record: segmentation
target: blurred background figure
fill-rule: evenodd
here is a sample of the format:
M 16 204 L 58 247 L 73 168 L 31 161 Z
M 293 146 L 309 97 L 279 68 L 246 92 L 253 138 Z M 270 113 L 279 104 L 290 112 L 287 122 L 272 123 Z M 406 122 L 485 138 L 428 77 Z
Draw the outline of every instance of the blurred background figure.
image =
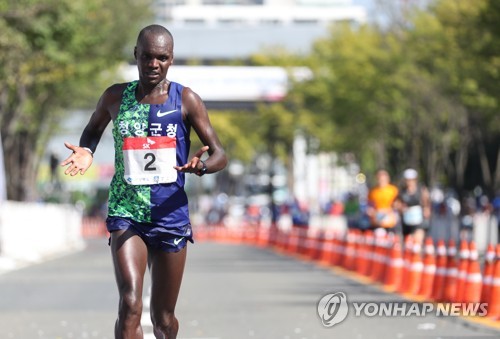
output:
M 403 173 L 403 184 L 397 198 L 396 205 L 401 215 L 401 222 L 403 235 L 406 236 L 411 234 L 416 242 L 422 244 L 427 230 L 430 226 L 431 208 L 431 204 L 430 195 L 428 189 L 418 181 L 418 172 L 414 169 L 408 168 Z
M 366 213 L 370 219 L 372 228 L 377 229 L 394 232 L 397 230 L 398 218 L 397 214 L 394 209 L 394 202 L 398 194 L 398 189 L 395 185 L 391 184 L 390 174 L 385 169 L 381 169 L 376 172 L 376 185 L 370 189 L 368 196 L 368 205 L 366 211 Z
M 361 205 L 358 197 L 356 193 L 349 192 L 346 197 L 344 206 L 343 213 L 346 219 L 348 228 L 364 229 L 369 225 L 364 225 L 360 222 L 361 216 L 362 218 L 361 211 Z
M 59 185 L 60 181 L 59 180 L 58 169 L 60 161 L 58 157 L 55 153 L 51 152 L 49 161 L 50 169 L 50 180 L 53 185 Z
M 459 236 L 461 241 L 468 241 L 472 240 L 473 233 L 474 227 L 474 216 L 477 211 L 476 206 L 475 198 L 469 195 L 464 197 L 461 206 L 461 210 L 459 222 L 459 227 L 460 231 Z
M 497 192 L 493 200 L 492 201 L 492 216 L 496 219 L 497 235 L 497 244 L 500 240 L 500 191 L 498 192 Z

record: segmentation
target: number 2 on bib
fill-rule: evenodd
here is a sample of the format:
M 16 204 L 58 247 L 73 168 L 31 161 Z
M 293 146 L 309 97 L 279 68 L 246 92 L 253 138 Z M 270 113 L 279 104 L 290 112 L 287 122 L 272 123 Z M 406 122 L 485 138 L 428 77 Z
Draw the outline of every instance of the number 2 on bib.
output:
M 145 171 L 155 171 L 156 169 L 156 167 L 153 167 L 154 162 L 156 161 L 156 155 L 155 157 L 154 153 L 146 153 L 144 157 L 144 159 L 151 159 L 151 161 L 150 161 L 145 165 L 144 170 Z
M 176 139 L 166 136 L 158 137 L 133 137 L 125 138 L 123 146 L 124 172 L 124 178 L 126 182 L 132 185 L 145 185 L 167 183 L 171 183 L 177 181 L 177 171 L 173 168 L 176 164 Z

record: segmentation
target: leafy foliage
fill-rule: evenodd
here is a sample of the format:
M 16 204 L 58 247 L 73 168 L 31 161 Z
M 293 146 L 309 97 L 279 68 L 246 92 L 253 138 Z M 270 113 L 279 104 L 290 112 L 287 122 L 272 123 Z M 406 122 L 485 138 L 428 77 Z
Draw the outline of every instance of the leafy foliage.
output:
M 2 139 L 6 155 L 6 164 L 8 180 L 8 198 L 16 200 L 28 200 L 36 198 L 34 181 L 41 154 L 48 137 L 57 125 L 64 108 L 79 106 L 88 107 L 88 100 L 91 96 L 95 101 L 96 91 L 102 91 L 100 80 L 102 74 L 124 59 L 124 49 L 129 46 L 141 23 L 148 18 L 149 1 L 144 0 L 136 1 L 129 0 L 121 1 L 92 0 L 84 1 L 60 0 L 20 0 L 16 1 L 0 0 L 0 7 L 0 48 L 3 52 L 0 56 L 0 122 Z
M 408 165 L 419 169 L 429 184 L 441 183 L 453 186 L 460 192 L 468 185 L 484 185 L 491 195 L 500 182 L 499 160 L 500 121 L 499 117 L 500 35 L 500 6 L 495 0 L 464 1 L 442 0 L 433 2 L 431 7 L 405 9 L 393 23 L 383 27 L 372 25 L 355 26 L 343 24 L 332 27 L 330 35 L 316 42 L 310 55 L 305 58 L 294 57 L 281 51 L 254 57 L 255 62 L 286 66 L 307 66 L 314 72 L 311 80 L 295 84 L 281 109 L 259 110 L 262 124 L 271 124 L 275 135 L 269 136 L 266 131 L 253 130 L 266 140 L 279 139 L 286 130 L 300 130 L 320 139 L 322 149 L 344 152 L 355 152 L 365 171 L 371 171 L 378 167 L 384 167 L 397 174 Z M 286 122 L 287 116 L 293 116 L 293 126 Z M 467 183 L 466 173 L 472 173 Z M 289 148 L 291 143 L 282 143 Z

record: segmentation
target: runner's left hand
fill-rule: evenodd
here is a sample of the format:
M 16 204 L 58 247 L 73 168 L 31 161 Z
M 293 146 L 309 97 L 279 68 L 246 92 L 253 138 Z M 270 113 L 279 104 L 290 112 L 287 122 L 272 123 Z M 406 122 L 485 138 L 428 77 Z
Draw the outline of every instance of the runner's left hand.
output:
M 209 148 L 209 146 L 204 146 L 198 150 L 193 156 L 191 160 L 186 164 L 182 166 L 174 166 L 175 169 L 180 172 L 187 173 L 195 173 L 201 170 L 202 166 L 203 166 L 200 160 L 203 153 L 207 152 Z

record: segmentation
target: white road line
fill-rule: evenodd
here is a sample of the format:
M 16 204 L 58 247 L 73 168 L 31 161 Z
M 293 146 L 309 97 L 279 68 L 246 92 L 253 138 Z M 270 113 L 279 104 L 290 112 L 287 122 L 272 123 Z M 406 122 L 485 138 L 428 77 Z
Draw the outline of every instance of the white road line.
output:
M 152 327 L 152 324 L 150 314 L 148 311 L 143 311 L 141 318 L 141 325 L 144 326 L 148 326 Z

